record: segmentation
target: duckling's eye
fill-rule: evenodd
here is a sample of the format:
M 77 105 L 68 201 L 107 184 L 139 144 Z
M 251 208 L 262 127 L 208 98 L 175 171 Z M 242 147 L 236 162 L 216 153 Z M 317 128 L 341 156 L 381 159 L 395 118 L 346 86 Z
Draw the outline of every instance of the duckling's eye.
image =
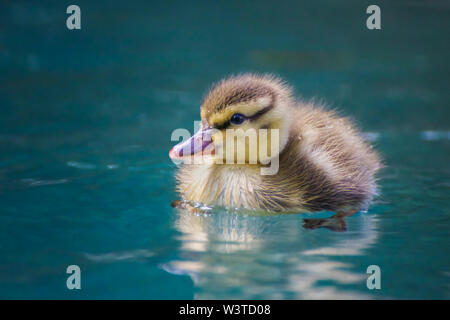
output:
M 236 114 L 233 114 L 230 120 L 231 123 L 237 125 L 242 124 L 246 119 L 247 118 L 243 115 L 238 113 L 234 113 Z

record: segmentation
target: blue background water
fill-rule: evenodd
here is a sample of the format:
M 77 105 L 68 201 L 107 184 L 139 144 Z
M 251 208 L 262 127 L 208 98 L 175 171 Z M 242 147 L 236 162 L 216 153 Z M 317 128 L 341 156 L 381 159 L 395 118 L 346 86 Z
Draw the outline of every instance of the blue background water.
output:
M 0 298 L 143 298 L 158 299 L 225 298 L 309 299 L 316 298 L 450 298 L 449 211 L 450 168 L 449 43 L 448 39 L 450 7 L 446 1 L 376 1 L 382 11 L 382 30 L 372 31 L 365 28 L 367 1 L 320 1 L 304 3 L 297 1 L 217 2 L 165 1 L 76 1 L 82 12 L 82 30 L 70 31 L 65 26 L 67 2 L 3 1 L 0 10 Z M 241 71 L 275 72 L 289 81 L 304 98 L 319 97 L 354 119 L 381 152 L 387 166 L 380 176 L 381 195 L 367 213 L 349 217 L 347 233 L 302 229 L 302 218 L 314 215 L 248 216 L 223 212 L 201 217 L 178 212 L 170 207 L 170 202 L 180 197 L 174 192 L 174 166 L 168 158 L 171 132 L 178 127 L 193 130 L 193 121 L 199 119 L 199 104 L 210 83 L 224 76 Z M 82 269 L 82 291 L 66 289 L 66 267 L 75 263 Z M 382 290 L 366 289 L 366 268 L 373 263 L 381 267 Z

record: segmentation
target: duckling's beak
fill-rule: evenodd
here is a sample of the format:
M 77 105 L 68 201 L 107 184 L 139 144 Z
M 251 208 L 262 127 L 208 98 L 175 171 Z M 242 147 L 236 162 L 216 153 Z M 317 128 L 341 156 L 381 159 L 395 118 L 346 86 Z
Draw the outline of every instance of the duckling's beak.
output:
M 181 159 L 185 157 L 189 157 L 197 154 L 208 155 L 213 155 L 215 150 L 214 149 L 214 143 L 212 143 L 212 137 L 213 129 L 209 128 L 200 128 L 193 136 L 186 140 L 179 143 L 172 148 L 169 153 L 170 158 L 174 160 L 177 159 Z

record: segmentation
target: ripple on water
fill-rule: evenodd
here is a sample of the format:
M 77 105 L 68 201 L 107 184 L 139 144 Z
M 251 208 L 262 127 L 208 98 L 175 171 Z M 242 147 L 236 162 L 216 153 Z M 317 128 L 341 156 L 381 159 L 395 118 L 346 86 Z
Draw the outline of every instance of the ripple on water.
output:
M 70 161 L 66 163 L 70 167 L 72 167 L 80 169 L 84 169 L 89 170 L 98 168 L 97 167 L 97 166 L 93 164 L 82 162 L 72 161 Z M 116 169 L 119 168 L 119 165 L 115 164 L 107 164 L 105 167 L 110 170 Z
M 154 256 L 154 253 L 148 250 L 144 249 L 140 249 L 136 250 L 120 252 L 115 252 L 99 254 L 95 254 L 85 253 L 84 256 L 89 260 L 93 262 L 101 262 L 106 263 L 127 260 L 131 260 L 143 258 L 148 258 Z
M 450 140 L 450 131 L 422 131 L 420 135 L 422 140 L 430 141 L 441 140 Z
M 68 166 L 73 167 L 80 169 L 95 169 L 96 167 L 95 165 L 87 163 L 80 162 L 74 161 L 71 161 L 67 162 L 67 164 Z
M 380 135 L 379 133 L 375 132 L 365 132 L 361 135 L 363 135 L 364 139 L 370 142 L 374 142 L 379 139 Z
M 42 186 L 52 185 L 63 184 L 69 182 L 69 179 L 67 179 L 63 178 L 65 179 L 46 180 L 26 179 L 22 179 L 22 182 L 26 183 L 29 187 L 33 187 Z

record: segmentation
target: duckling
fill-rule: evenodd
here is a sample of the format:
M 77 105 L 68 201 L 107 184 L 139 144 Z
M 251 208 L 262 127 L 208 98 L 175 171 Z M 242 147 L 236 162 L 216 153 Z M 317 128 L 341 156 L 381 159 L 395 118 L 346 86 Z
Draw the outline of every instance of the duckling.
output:
M 365 140 L 349 119 L 344 118 L 316 103 L 300 101 L 294 98 L 292 88 L 279 78 L 272 75 L 242 74 L 227 78 L 214 85 L 206 96 L 201 107 L 201 128 L 195 135 L 173 147 L 169 154 L 172 159 L 185 162 L 176 174 L 177 188 L 184 200 L 173 205 L 186 208 L 187 203 L 201 203 L 208 206 L 219 206 L 227 208 L 289 213 L 300 212 L 332 211 L 338 213 L 331 218 L 341 218 L 362 210 L 366 210 L 377 192 L 376 173 L 381 167 L 379 156 Z M 331 225 L 327 219 L 305 219 L 307 228 L 325 227 L 343 229 L 342 220 L 335 220 Z M 267 130 L 266 140 L 257 135 L 255 146 L 250 146 L 249 130 Z M 274 173 L 264 174 L 262 170 L 270 168 L 273 163 L 277 163 Z M 230 137 L 227 133 L 228 128 L 238 133 Z M 197 155 L 201 155 L 201 161 L 191 161 Z M 233 143 L 240 140 L 245 143 Z

